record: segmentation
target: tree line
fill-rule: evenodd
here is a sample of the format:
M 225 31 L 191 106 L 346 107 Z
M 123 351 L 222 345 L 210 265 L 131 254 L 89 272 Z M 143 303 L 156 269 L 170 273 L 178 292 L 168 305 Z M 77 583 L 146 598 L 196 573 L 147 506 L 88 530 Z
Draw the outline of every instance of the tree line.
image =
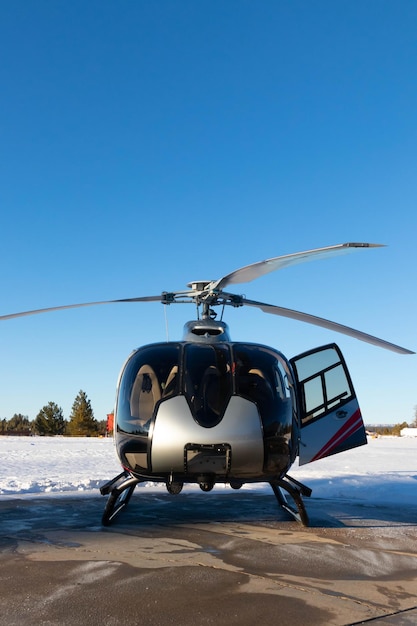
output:
M 21 414 L 15 414 L 10 420 L 2 419 L 0 425 L 0 434 L 34 434 L 44 436 L 49 435 L 84 436 L 102 436 L 106 434 L 107 420 L 98 421 L 95 419 L 91 403 L 84 391 L 80 390 L 75 399 L 72 408 L 69 420 L 65 420 L 62 408 L 58 406 L 55 402 L 50 402 L 41 409 L 34 420 L 30 421 L 28 417 Z
M 410 427 L 416 427 L 412 424 L 408 424 L 407 422 L 398 423 L 393 425 L 372 425 L 366 428 L 368 432 L 381 436 L 395 436 L 399 437 L 402 429 Z

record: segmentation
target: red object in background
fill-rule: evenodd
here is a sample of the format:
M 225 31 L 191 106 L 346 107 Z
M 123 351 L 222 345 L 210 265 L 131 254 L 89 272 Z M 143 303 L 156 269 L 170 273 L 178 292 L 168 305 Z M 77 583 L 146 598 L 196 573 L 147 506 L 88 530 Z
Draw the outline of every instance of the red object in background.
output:
M 107 435 L 109 435 L 113 434 L 114 424 L 114 413 L 109 413 L 111 414 L 107 414 L 107 425 L 106 429 Z

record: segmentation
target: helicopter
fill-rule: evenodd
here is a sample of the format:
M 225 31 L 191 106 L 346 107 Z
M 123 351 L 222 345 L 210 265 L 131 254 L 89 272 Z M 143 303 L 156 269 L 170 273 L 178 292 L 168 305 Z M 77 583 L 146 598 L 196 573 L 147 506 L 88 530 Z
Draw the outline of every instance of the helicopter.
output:
M 269 483 L 280 507 L 306 527 L 310 524 L 303 498 L 311 496 L 312 490 L 288 474 L 296 459 L 302 465 L 366 444 L 367 438 L 359 405 L 345 360 L 338 346 L 333 342 L 288 359 L 277 349 L 262 344 L 232 341 L 228 326 L 223 320 L 224 307 L 255 307 L 267 313 L 317 325 L 401 354 L 415 354 L 410 350 L 355 329 L 313 315 L 250 299 L 224 290 L 229 285 L 250 282 L 269 273 L 303 262 L 327 258 L 363 249 L 378 248 L 382 244 L 362 243 L 345 243 L 276 257 L 240 268 L 217 280 L 200 280 L 189 283 L 185 291 L 163 292 L 159 295 L 60 306 L 0 316 L 2 320 L 58 310 L 112 303 L 160 302 L 165 305 L 190 302 L 197 307 L 197 319 L 185 323 L 182 340 L 152 343 L 134 350 L 123 365 L 117 382 L 114 415 L 114 444 L 123 471 L 100 487 L 101 495 L 108 496 L 101 522 L 107 527 L 128 503 L 137 485 L 147 481 L 164 483 L 169 494 L 178 495 L 186 484 L 196 484 L 206 493 L 218 483 L 228 484 L 238 490 L 246 483 Z M 216 307 L 222 308 L 221 318 L 217 319 Z

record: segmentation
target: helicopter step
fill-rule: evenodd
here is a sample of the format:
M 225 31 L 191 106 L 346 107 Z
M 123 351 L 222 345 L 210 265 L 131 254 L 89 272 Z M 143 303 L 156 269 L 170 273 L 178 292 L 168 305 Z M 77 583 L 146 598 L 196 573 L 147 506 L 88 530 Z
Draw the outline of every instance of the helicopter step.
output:
M 110 481 L 100 487 L 100 491 L 102 495 L 109 495 L 102 518 L 102 524 L 106 526 L 110 525 L 113 520 L 128 503 L 137 484 L 143 481 L 133 476 L 128 471 L 124 471 Z
M 302 497 L 303 496 L 310 497 L 312 490 L 298 481 L 286 474 L 284 477 L 278 480 L 269 482 L 270 483 L 279 505 L 297 521 L 305 526 L 309 526 L 309 520 Z M 288 503 L 286 493 L 291 496 L 297 508 Z

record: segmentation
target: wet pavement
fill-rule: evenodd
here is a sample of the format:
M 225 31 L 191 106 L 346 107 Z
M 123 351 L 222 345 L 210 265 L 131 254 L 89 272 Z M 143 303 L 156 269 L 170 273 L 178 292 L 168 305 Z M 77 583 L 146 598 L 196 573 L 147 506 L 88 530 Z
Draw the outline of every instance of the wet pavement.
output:
M 205 494 L 189 490 L 174 497 L 162 490 L 150 491 L 138 488 L 129 505 L 110 527 L 103 528 L 100 523 L 105 501 L 101 496 L 59 497 L 34 497 L 0 500 L 0 594 L 3 623 L 10 625 L 95 625 L 112 626 L 128 624 L 155 625 L 237 624 L 244 626 L 256 623 L 288 625 L 342 625 L 363 624 L 404 626 L 417 623 L 417 504 L 398 509 L 342 500 L 306 500 L 311 526 L 305 529 L 278 509 L 275 497 L 264 492 L 221 490 Z

